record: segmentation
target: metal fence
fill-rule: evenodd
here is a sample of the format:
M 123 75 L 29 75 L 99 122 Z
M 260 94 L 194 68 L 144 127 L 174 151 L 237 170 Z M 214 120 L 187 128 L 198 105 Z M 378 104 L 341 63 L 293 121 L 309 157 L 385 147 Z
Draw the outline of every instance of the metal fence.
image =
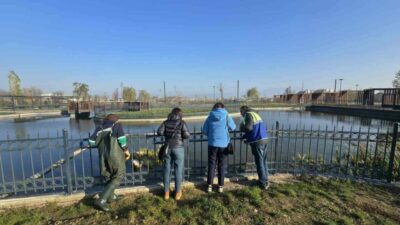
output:
M 375 131 L 350 128 L 346 130 L 342 127 L 331 129 L 325 128 L 285 127 L 277 123 L 269 132 L 269 140 L 267 149 L 269 173 L 319 174 L 361 179 L 371 179 L 388 182 L 400 182 L 400 146 L 398 138 L 398 123 L 394 124 L 393 129 L 383 131 L 379 129 Z M 73 138 L 69 135 L 67 129 L 63 131 L 54 137 L 29 137 L 25 139 L 13 140 L 9 139 L 0 141 L 0 193 L 2 198 L 20 195 L 30 195 L 55 192 L 63 192 L 70 193 L 80 190 L 85 190 L 101 183 L 98 152 L 96 148 L 87 148 L 86 138 Z M 125 178 L 121 185 L 128 186 L 157 183 L 162 181 L 162 163 L 157 160 L 157 152 L 164 140 L 154 133 L 148 134 L 128 134 L 128 143 L 134 157 L 127 161 L 127 169 Z M 202 134 L 201 130 L 194 129 L 191 133 L 191 139 L 185 142 L 185 167 L 184 171 L 186 180 L 194 180 L 204 178 L 207 172 L 208 150 L 207 137 Z M 240 132 L 236 131 L 230 133 L 236 152 L 228 157 L 227 176 L 240 176 L 252 174 L 257 174 L 250 146 L 242 142 Z

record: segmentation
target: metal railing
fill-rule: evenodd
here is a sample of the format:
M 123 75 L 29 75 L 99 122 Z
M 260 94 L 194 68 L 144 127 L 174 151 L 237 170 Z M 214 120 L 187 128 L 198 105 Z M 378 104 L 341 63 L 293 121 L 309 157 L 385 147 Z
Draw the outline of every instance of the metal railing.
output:
M 383 130 L 344 129 L 344 127 L 336 127 L 332 129 L 318 127 L 306 129 L 306 126 L 285 127 L 277 122 L 273 128 L 268 131 L 269 139 L 267 148 L 269 173 L 318 174 L 360 179 L 371 179 L 388 182 L 400 182 L 400 142 L 398 142 L 398 123 L 394 124 L 393 129 Z M 98 149 L 87 147 L 86 138 L 72 138 L 66 129 L 62 132 L 54 137 L 28 137 L 24 139 L 13 140 L 9 139 L 0 141 L 0 197 L 10 197 L 18 195 L 30 195 L 55 192 L 63 192 L 70 193 L 81 190 L 85 190 L 102 183 L 99 167 Z M 127 166 L 126 176 L 121 185 L 128 186 L 157 183 L 162 181 L 162 164 L 157 158 L 157 152 L 164 140 L 154 133 L 147 134 L 128 134 L 128 144 L 134 157 L 126 162 Z M 191 138 L 184 143 L 185 151 L 185 167 L 184 171 L 186 180 L 194 180 L 204 178 L 207 172 L 208 150 L 207 137 L 202 134 L 201 130 L 195 129 L 191 132 Z M 250 146 L 241 141 L 242 133 L 233 130 L 231 137 L 236 152 L 228 157 L 227 177 L 257 174 Z

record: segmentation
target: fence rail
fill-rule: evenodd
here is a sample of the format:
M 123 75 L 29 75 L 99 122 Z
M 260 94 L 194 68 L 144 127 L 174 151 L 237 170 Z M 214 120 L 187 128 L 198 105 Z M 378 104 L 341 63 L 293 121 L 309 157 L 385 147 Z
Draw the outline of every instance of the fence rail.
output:
M 330 175 L 361 179 L 371 179 L 389 182 L 400 182 L 400 147 L 397 122 L 392 129 L 375 131 L 340 127 L 333 128 L 321 127 L 306 129 L 305 126 L 285 127 L 277 122 L 273 128 L 268 131 L 269 137 L 267 152 L 269 169 L 270 173 L 290 173 L 299 174 L 306 173 Z M 21 140 L 0 140 L 0 197 L 10 197 L 18 195 L 30 195 L 53 192 L 63 192 L 70 193 L 80 190 L 84 190 L 102 183 L 102 179 L 100 175 L 98 151 L 94 148 L 87 147 L 87 138 L 72 138 L 66 129 L 55 137 L 44 137 L 28 138 Z M 164 140 L 154 132 L 147 134 L 128 134 L 128 145 L 132 151 L 133 158 L 127 161 L 127 170 L 122 185 L 130 186 L 160 182 L 162 177 L 162 163 L 157 160 L 157 152 Z M 193 129 L 190 140 L 184 143 L 185 151 L 185 163 L 184 176 L 186 180 L 193 180 L 205 177 L 207 170 L 208 150 L 207 137 L 199 130 Z M 227 177 L 257 173 L 250 147 L 241 140 L 242 133 L 233 130 L 230 134 L 236 152 L 228 157 Z

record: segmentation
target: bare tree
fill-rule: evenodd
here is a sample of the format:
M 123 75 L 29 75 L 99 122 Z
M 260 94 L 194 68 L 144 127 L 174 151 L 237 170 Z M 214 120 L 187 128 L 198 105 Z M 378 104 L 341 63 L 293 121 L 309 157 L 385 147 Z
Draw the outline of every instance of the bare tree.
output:
M 35 96 L 39 96 L 44 92 L 41 89 L 33 86 L 28 88 L 23 88 L 23 95 L 26 96 L 31 97 Z
M 148 92 L 144 90 L 140 90 L 139 95 L 139 97 L 138 97 L 140 101 L 147 102 L 151 100 L 151 96 Z
M 123 87 L 123 94 L 122 99 L 123 97 L 124 101 L 135 101 L 136 99 L 136 90 L 132 87 Z
M 393 87 L 396 88 L 400 88 L 400 71 L 398 71 L 395 76 L 395 78 L 392 83 Z
M 10 95 L 12 95 L 17 96 L 22 94 L 22 91 L 20 85 L 21 81 L 19 77 L 14 71 L 10 71 L 8 76 L 9 88 Z
M 79 100 L 88 100 L 90 96 L 89 95 L 89 87 L 88 85 L 84 83 L 74 82 L 73 84 L 74 88 L 73 93 L 78 99 Z
M 118 101 L 119 97 L 119 92 L 117 87 L 114 92 L 113 91 L 111 99 L 115 101 Z

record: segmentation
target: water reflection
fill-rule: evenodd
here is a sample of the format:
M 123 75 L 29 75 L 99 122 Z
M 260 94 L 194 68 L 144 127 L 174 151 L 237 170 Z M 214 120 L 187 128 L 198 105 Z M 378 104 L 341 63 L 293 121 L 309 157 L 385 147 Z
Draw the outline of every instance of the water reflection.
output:
M 318 127 L 332 129 L 335 127 L 344 127 L 344 129 L 357 128 L 361 126 L 362 129 L 369 129 L 374 130 L 380 128 L 385 130 L 392 127 L 393 122 L 389 121 L 351 116 L 339 115 L 302 111 L 261 111 L 260 115 L 266 122 L 269 129 L 274 126 L 277 120 L 281 127 L 294 129 L 295 127 L 318 128 Z M 6 139 L 8 133 L 11 139 L 16 138 L 26 138 L 27 136 L 34 137 L 38 136 L 43 137 L 60 135 L 63 129 L 67 129 L 72 137 L 87 137 L 88 133 L 93 131 L 96 123 L 92 120 L 76 120 L 68 118 L 55 118 L 44 120 L 32 121 L 21 123 L 15 123 L 12 121 L 0 121 L 0 140 Z M 150 124 L 134 125 L 124 124 L 126 133 L 137 134 L 142 133 L 153 132 L 161 123 Z M 193 122 L 187 121 L 190 130 L 195 129 L 199 131 L 204 121 L 197 121 Z M 235 123 L 239 125 L 242 118 L 235 118 Z
M 18 125 L 17 123 L 14 132 L 15 130 L 15 137 L 18 139 L 22 139 L 27 138 L 27 133 L 26 128 L 22 123 L 18 123 Z

